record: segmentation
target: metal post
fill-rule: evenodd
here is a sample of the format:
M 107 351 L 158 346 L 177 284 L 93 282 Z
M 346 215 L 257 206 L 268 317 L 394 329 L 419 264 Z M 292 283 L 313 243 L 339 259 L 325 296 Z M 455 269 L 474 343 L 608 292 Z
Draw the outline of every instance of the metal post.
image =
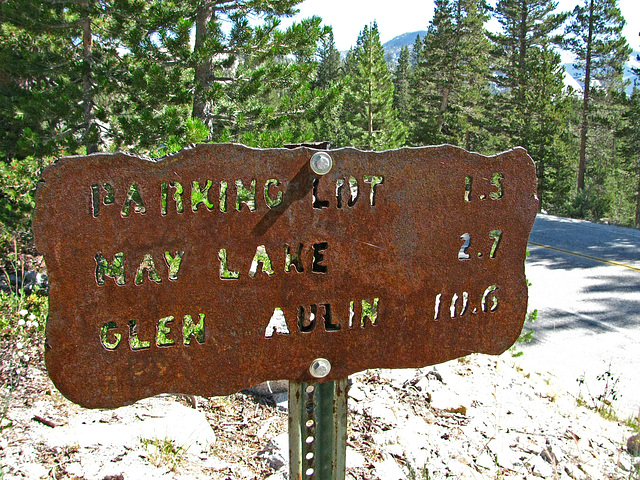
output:
M 289 428 L 290 480 L 344 480 L 346 471 L 347 407 L 347 378 L 323 383 L 289 383 Z

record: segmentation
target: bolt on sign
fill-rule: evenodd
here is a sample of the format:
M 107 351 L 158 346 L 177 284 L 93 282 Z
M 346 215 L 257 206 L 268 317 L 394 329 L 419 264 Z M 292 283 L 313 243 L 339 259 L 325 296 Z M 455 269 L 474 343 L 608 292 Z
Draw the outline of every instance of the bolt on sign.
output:
M 410 148 L 381 152 L 365 152 L 348 148 L 322 153 L 310 149 L 255 149 L 230 144 L 197 146 L 155 161 L 119 153 L 64 158 L 46 169 L 38 187 L 34 229 L 38 249 L 44 254 L 50 278 L 50 309 L 46 332 L 46 365 L 51 379 L 67 398 L 86 407 L 115 407 L 163 392 L 209 396 L 229 394 L 267 380 L 315 381 L 308 368 L 316 358 L 328 359 L 332 368 L 323 381 L 340 379 L 367 368 L 408 368 L 439 363 L 475 352 L 500 354 L 512 345 L 520 333 L 527 309 L 527 286 L 524 273 L 525 248 L 538 206 L 534 163 L 520 147 L 490 158 L 449 146 Z

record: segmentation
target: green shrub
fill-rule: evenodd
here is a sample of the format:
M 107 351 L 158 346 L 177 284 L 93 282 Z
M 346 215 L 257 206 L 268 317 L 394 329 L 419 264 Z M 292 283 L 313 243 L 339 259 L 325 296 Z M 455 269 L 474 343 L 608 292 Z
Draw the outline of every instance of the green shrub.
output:
M 30 247 L 32 243 L 31 224 L 31 219 L 35 205 L 35 190 L 43 168 L 53 162 L 53 158 L 36 159 L 32 156 L 21 160 L 14 160 L 9 163 L 0 160 L 0 257 L 5 259 L 10 258 L 4 254 L 11 250 L 13 242 L 17 240 L 21 250 Z

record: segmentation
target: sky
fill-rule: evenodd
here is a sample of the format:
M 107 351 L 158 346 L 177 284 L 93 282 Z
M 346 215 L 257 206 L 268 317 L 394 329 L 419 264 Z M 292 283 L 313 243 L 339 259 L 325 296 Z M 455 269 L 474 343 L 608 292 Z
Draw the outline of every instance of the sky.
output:
M 432 0 L 395 0 L 391 2 L 386 0 L 306 0 L 298 5 L 300 12 L 296 18 L 297 20 L 315 15 L 320 16 L 326 25 L 332 25 L 337 48 L 341 51 L 347 50 L 356 43 L 359 32 L 368 24 L 374 21 L 378 23 L 382 44 L 401 34 L 419 30 L 426 30 L 434 12 L 434 5 Z M 640 51 L 640 0 L 619 0 L 619 6 L 627 23 L 623 32 L 630 46 L 635 50 Z M 579 4 L 583 4 L 585 0 L 559 0 L 559 11 L 569 11 Z M 495 5 L 495 0 L 490 3 Z

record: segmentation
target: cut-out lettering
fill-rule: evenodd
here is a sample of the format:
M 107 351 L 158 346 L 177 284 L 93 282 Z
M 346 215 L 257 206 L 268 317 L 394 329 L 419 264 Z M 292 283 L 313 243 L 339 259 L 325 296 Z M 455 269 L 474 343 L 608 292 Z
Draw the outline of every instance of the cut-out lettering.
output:
M 277 179 L 270 179 L 265 182 L 264 189 L 264 197 L 266 205 L 270 208 L 274 208 L 281 204 L 283 200 L 283 191 L 278 191 L 275 199 L 270 196 L 269 191 L 270 186 L 273 185 L 276 187 L 280 185 Z
M 219 200 L 219 205 L 220 211 L 224 213 L 225 212 L 227 211 L 227 197 L 228 183 L 225 181 L 221 181 L 220 183 Z
M 461 260 L 466 260 L 470 258 L 470 256 L 467 252 L 468 247 L 469 249 L 470 243 L 470 237 L 469 233 L 465 233 L 459 237 L 461 238 L 459 239 L 463 240 L 463 244 L 458 253 L 458 259 Z
M 232 271 L 228 269 L 227 253 L 226 249 L 221 249 L 218 254 L 219 259 L 220 263 L 220 268 L 219 270 L 220 278 L 224 280 L 235 279 L 239 278 L 239 271 Z
M 451 318 L 461 317 L 466 314 L 469 302 L 469 296 L 468 292 L 463 292 L 460 298 L 457 293 L 453 295 L 450 308 L 450 314 Z M 458 302 L 461 298 L 461 305 L 459 307 Z
M 350 175 L 349 180 L 350 197 L 347 203 L 349 207 L 353 207 L 356 203 L 359 197 L 359 191 L 358 182 L 356 178 Z
M 319 179 L 315 178 L 313 181 L 312 198 L 312 205 L 314 209 L 319 209 L 328 208 L 329 204 L 329 201 L 319 199 L 318 195 L 318 191 Z
M 374 298 L 373 303 L 369 303 L 366 299 L 361 301 L 362 306 L 361 323 L 361 328 L 365 327 L 366 322 L 367 318 L 373 326 L 377 325 L 378 314 L 379 304 L 379 298 Z
M 100 204 L 109 205 L 115 203 L 115 194 L 114 189 L 111 184 L 104 182 L 106 183 L 102 183 L 102 189 L 106 192 L 101 203 L 100 193 L 100 184 L 96 183 L 91 185 L 92 209 L 92 215 L 95 219 L 99 216 Z
M 208 210 L 212 210 L 214 208 L 214 204 L 210 201 L 208 196 L 209 190 L 213 184 L 212 180 L 207 180 L 205 186 L 202 190 L 198 181 L 193 181 L 192 184 L 191 201 L 192 207 L 192 211 L 195 212 L 197 211 L 200 204 L 204 204 Z
M 184 211 L 184 206 L 182 196 L 184 189 L 181 183 L 176 181 L 173 181 L 168 185 L 175 190 L 173 194 L 173 198 L 176 205 L 176 212 L 181 215 Z
M 490 199 L 497 200 L 502 198 L 504 194 L 503 189 L 503 182 L 504 176 L 500 173 L 494 173 L 491 178 L 491 184 L 496 187 L 496 191 L 490 193 Z
M 265 337 L 270 338 L 276 333 L 285 335 L 289 335 L 290 333 L 284 314 L 283 309 L 276 307 L 272 316 L 265 330 Z
M 455 293 L 452 298 L 450 308 L 450 316 L 451 318 L 455 318 L 456 316 L 456 306 L 458 298 L 459 298 L 457 293 Z
M 502 238 L 502 231 L 500 230 L 491 230 L 490 233 L 490 238 L 494 239 L 494 241 L 491 248 L 490 254 L 490 258 L 495 258 L 499 246 Z
M 442 294 L 438 294 L 436 297 L 435 301 L 434 316 L 434 320 L 438 320 L 440 315 L 440 307 L 442 296 Z
M 166 214 L 167 216 L 168 208 L 168 189 L 169 183 L 165 181 L 166 182 L 162 182 L 161 187 L 161 215 L 165 216 Z
M 262 245 L 257 247 L 249 272 L 249 276 L 254 279 L 257 273 L 258 264 L 262 264 L 262 272 L 270 276 L 275 273 L 272 267 L 271 261 L 267 253 L 264 245 Z
M 92 217 L 97 218 L 99 214 L 100 202 L 100 197 L 99 184 L 91 184 L 92 210 Z
M 329 332 L 333 331 L 337 331 L 341 329 L 341 325 L 338 322 L 334 323 L 334 319 L 332 313 L 330 304 L 322 304 L 324 311 L 324 316 L 323 314 L 325 331 Z
M 101 343 L 105 349 L 110 350 L 115 350 L 120 343 L 122 336 L 121 334 L 117 332 L 113 334 L 114 341 L 110 342 L 108 339 L 108 331 L 117 328 L 117 322 L 111 321 L 102 325 L 100 333 L 100 339 Z
M 462 308 L 460 314 L 460 316 L 464 316 L 466 314 L 469 304 L 469 293 L 465 291 L 462 295 Z
M 324 260 L 324 254 L 321 252 L 328 248 L 328 242 L 321 242 L 323 243 L 313 244 L 313 255 L 312 272 L 317 273 L 327 273 L 327 266 L 322 264 Z
M 195 339 L 198 344 L 203 344 L 205 341 L 205 314 L 200 312 L 199 316 L 199 320 L 197 324 L 195 323 L 190 315 L 184 315 L 183 320 L 183 325 L 182 329 L 183 337 L 183 344 L 188 347 L 191 343 L 191 337 L 195 338 Z
M 176 255 L 172 257 L 170 252 L 165 252 L 164 256 L 168 269 L 168 277 L 170 281 L 177 281 L 182 259 L 184 255 L 185 251 L 176 251 Z
M 305 309 L 302 305 L 298 307 L 298 313 L 297 317 L 298 323 L 298 327 L 300 332 L 307 333 L 311 332 L 314 328 L 316 323 L 317 305 L 310 305 L 309 313 L 309 317 L 307 320 L 305 313 Z
M 338 209 L 342 209 L 342 196 L 341 192 L 345 182 L 344 178 L 338 178 L 336 182 L 336 204 Z
M 110 183 L 105 182 L 101 184 L 103 188 L 106 193 L 103 199 L 103 204 L 105 205 L 109 205 L 115 203 L 115 191 L 113 187 Z
M 499 287 L 495 284 L 490 286 L 485 290 L 483 295 L 481 304 L 483 312 L 493 312 L 497 310 L 498 306 L 498 298 L 496 293 Z
M 128 322 L 129 332 L 129 343 L 131 350 L 136 351 L 150 348 L 150 341 L 143 341 L 138 338 L 138 330 L 137 321 L 132 319 Z
M 145 254 L 145 255 L 136 272 L 135 279 L 135 284 L 140 286 L 143 282 L 144 278 L 144 274 L 147 273 L 148 279 L 152 281 L 157 283 L 161 283 L 161 279 L 158 272 L 152 257 L 151 254 Z
M 348 322 L 349 328 L 352 328 L 353 326 L 355 315 L 355 303 L 354 301 L 350 301 L 349 306 L 349 320 Z
M 130 213 L 131 204 L 135 202 L 134 213 L 146 214 L 146 208 L 140 193 L 138 189 L 138 185 L 134 183 L 130 187 L 128 192 L 127 197 L 122 207 L 121 214 L 122 217 L 128 217 Z
M 297 272 L 300 273 L 304 272 L 301 256 L 303 245 L 302 243 L 298 243 L 296 250 L 292 251 L 290 246 L 287 244 L 285 244 L 285 272 L 289 273 L 291 270 L 291 266 L 294 266 Z
M 371 185 L 370 196 L 370 205 L 375 207 L 376 201 L 376 186 L 383 184 L 383 176 L 368 175 L 364 175 L 364 183 Z
M 256 199 L 256 179 L 251 180 L 250 188 L 246 188 L 241 180 L 236 180 L 236 208 L 239 212 L 243 203 L 249 208 L 252 212 L 256 210 L 255 197 Z
M 169 338 L 168 335 L 171 330 L 168 324 L 174 321 L 174 316 L 167 316 L 159 320 L 157 324 L 156 343 L 157 347 L 165 347 L 170 346 L 175 344 L 175 341 Z
M 465 185 L 464 200 L 468 203 L 471 199 L 472 188 L 473 182 L 473 178 L 470 176 L 466 176 L 465 179 Z
M 113 278 L 117 285 L 121 286 L 125 285 L 125 276 L 124 261 L 125 257 L 124 253 L 115 253 L 113 262 L 110 263 L 99 253 L 95 255 L 96 267 L 95 275 L 97 286 L 104 286 L 105 282 L 105 276 L 108 277 Z

